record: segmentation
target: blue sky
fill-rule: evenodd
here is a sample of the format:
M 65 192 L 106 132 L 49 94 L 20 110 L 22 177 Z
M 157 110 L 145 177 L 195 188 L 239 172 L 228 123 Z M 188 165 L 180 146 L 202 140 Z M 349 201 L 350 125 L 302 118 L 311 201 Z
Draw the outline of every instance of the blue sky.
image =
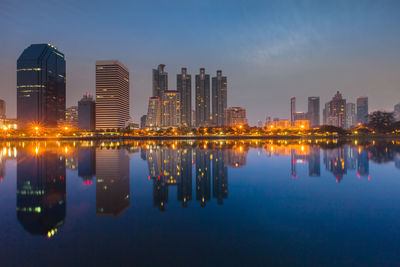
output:
M 176 85 L 176 74 L 185 66 L 193 76 L 204 66 L 212 77 L 219 68 L 228 76 L 228 106 L 245 106 L 251 124 L 268 116 L 289 118 L 289 98 L 296 95 L 299 109 L 306 110 L 307 96 L 321 96 L 321 104 L 327 102 L 339 89 L 349 102 L 355 102 L 356 96 L 366 95 L 370 96 L 370 109 L 393 109 L 393 105 L 400 102 L 400 1 L 310 1 L 287 1 L 243 1 L 239 0 L 187 1 L 93 1 L 57 0 L 36 1 L 0 0 L 0 97 L 7 101 L 7 115 L 15 118 L 16 102 L 16 61 L 21 52 L 32 43 L 52 43 L 66 55 L 67 67 L 67 106 L 75 105 L 84 92 L 95 92 L 94 64 L 96 60 L 109 59 L 118 59 L 131 70 L 131 114 L 135 122 L 147 111 L 147 99 L 151 93 L 151 69 L 164 62 L 169 73 L 169 88 L 174 89 Z

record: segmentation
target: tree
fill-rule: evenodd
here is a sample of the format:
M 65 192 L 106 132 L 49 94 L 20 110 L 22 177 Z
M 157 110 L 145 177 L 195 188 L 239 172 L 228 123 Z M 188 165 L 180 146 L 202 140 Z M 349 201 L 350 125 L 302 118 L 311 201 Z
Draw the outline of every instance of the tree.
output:
M 385 133 L 393 131 L 394 121 L 394 117 L 392 112 L 375 111 L 367 116 L 369 121 L 367 125 L 368 125 L 368 127 L 379 133 Z

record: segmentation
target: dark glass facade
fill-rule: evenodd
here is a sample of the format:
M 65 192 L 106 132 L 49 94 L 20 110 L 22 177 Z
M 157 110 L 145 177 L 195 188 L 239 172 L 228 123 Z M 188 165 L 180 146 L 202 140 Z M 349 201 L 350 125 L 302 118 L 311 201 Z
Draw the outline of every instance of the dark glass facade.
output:
M 226 124 L 225 112 L 227 108 L 227 77 L 222 75 L 222 70 L 217 70 L 217 76 L 212 78 L 212 119 L 213 125 L 220 126 L 225 126 Z
M 95 130 L 96 126 L 96 120 L 95 122 L 96 116 L 96 106 L 95 102 L 91 96 L 89 95 L 84 95 L 84 96 L 78 103 L 78 125 L 79 129 L 91 130 Z
M 181 98 L 181 125 L 184 127 L 190 127 L 192 118 L 191 119 L 192 108 L 191 99 L 192 101 L 191 86 L 191 75 L 187 74 L 187 70 L 186 68 L 182 68 L 181 72 L 182 73 L 177 75 L 177 90 L 180 94 Z
M 210 117 L 210 76 L 207 74 L 205 74 L 205 68 L 200 68 L 200 74 L 195 76 L 195 84 L 196 88 L 195 91 L 196 95 L 195 102 L 196 108 L 195 106 L 196 119 L 195 119 L 197 127 L 203 127 L 209 125 Z
M 320 124 L 320 98 L 318 97 L 308 97 L 308 118 L 310 123 L 310 127 L 318 127 Z
M 32 123 L 40 123 L 46 126 L 55 127 L 58 120 L 64 120 L 65 113 L 66 79 L 65 81 L 66 69 L 66 65 L 64 55 L 53 46 L 49 44 L 32 44 L 23 51 L 17 62 L 17 118 L 21 127 L 25 127 Z

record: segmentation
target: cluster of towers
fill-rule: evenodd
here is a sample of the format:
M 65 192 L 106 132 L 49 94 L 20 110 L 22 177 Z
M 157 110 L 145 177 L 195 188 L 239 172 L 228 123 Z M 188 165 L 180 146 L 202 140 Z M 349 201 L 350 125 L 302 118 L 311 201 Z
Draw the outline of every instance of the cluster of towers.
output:
M 227 77 L 222 75 L 222 71 L 218 70 L 215 77 L 212 78 L 212 90 L 210 90 L 210 75 L 206 73 L 204 68 L 201 68 L 199 74 L 195 76 L 195 109 L 192 108 L 192 76 L 188 74 L 186 68 L 182 68 L 180 74 L 177 74 L 177 86 L 176 90 L 169 90 L 168 85 L 168 74 L 165 70 L 165 64 L 160 64 L 157 69 L 153 69 L 152 76 L 152 95 L 149 99 L 148 111 L 145 120 L 145 126 L 149 128 L 174 127 L 193 127 L 222 126 L 226 126 L 226 118 L 225 113 L 227 109 Z

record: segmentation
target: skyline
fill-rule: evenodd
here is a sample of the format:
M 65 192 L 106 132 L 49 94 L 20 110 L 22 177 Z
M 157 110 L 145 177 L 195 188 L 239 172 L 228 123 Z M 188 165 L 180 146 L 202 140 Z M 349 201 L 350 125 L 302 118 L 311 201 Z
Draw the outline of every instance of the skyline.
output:
M 320 96 L 321 104 L 326 103 L 337 90 L 341 91 L 347 100 L 354 103 L 357 97 L 368 95 L 370 111 L 378 109 L 393 110 L 393 106 L 400 101 L 396 97 L 400 89 L 400 56 L 397 49 L 400 43 L 400 20 L 397 15 L 400 10 L 400 3 L 389 1 L 377 3 L 370 1 L 355 1 L 350 4 L 343 1 L 319 3 L 315 1 L 290 1 L 283 3 L 273 1 L 266 3 L 255 1 L 249 4 L 239 1 L 234 5 L 227 1 L 190 3 L 175 1 L 164 3 L 134 3 L 123 5 L 118 3 L 111 8 L 101 3 L 93 7 L 91 1 L 79 4 L 75 1 L 61 2 L 56 5 L 47 5 L 58 1 L 43 1 L 38 5 L 23 1 L 6 1 L 0 4 L 3 13 L 0 17 L 0 34 L 3 38 L 3 48 L 0 52 L 0 98 L 7 101 L 7 117 L 16 117 L 16 59 L 30 43 L 51 43 L 65 54 L 67 70 L 67 107 L 77 104 L 85 92 L 95 93 L 95 64 L 97 60 L 117 59 L 130 69 L 130 114 L 135 122 L 139 122 L 141 116 L 147 113 L 147 98 L 152 94 L 151 69 L 163 62 L 170 77 L 169 88 L 176 91 L 176 77 L 182 67 L 186 67 L 189 74 L 195 75 L 202 66 L 208 74 L 212 75 L 220 68 L 229 80 L 229 95 L 228 106 L 241 106 L 246 108 L 250 124 L 254 125 L 259 120 L 264 121 L 266 116 L 289 118 L 289 100 L 292 95 L 298 98 L 296 110 L 307 110 L 307 96 Z M 51 15 L 36 21 L 38 11 Z M 108 19 L 102 19 L 103 14 L 108 14 Z M 56 17 L 61 23 L 53 23 Z M 218 44 L 213 44 L 217 35 Z M 55 10 L 66 10 L 55 14 Z M 47 30 L 36 30 L 45 26 Z M 25 9 L 18 9 L 22 3 Z

